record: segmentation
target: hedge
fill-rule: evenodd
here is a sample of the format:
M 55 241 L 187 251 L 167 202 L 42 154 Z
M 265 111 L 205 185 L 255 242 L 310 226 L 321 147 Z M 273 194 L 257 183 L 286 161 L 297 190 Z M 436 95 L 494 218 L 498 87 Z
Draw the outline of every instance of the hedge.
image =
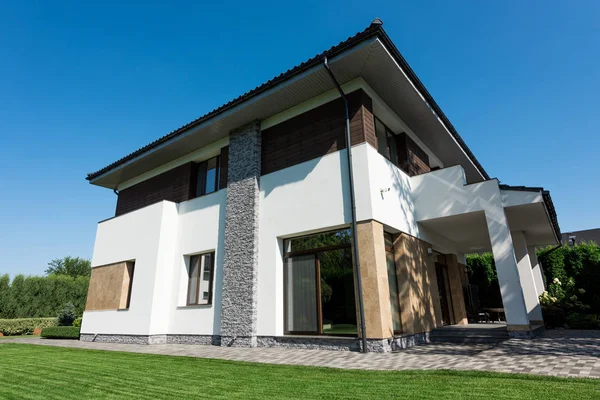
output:
M 53 326 L 55 327 L 50 327 L 43 329 L 41 335 L 43 338 L 56 339 L 79 339 L 80 333 L 80 328 L 72 326 Z
M 502 307 L 503 304 L 494 260 L 492 253 L 484 253 L 482 254 L 471 254 L 467 255 L 467 268 L 469 283 L 478 286 L 478 295 L 481 308 L 493 308 Z
M 16 275 L 12 280 L 6 275 L 0 275 L 0 318 L 38 318 L 52 315 L 56 316 L 64 307 L 69 302 L 73 304 L 77 315 L 82 315 L 84 310 L 90 278 L 86 276 L 72 277 L 63 275 L 35 276 Z
M 0 319 L 0 332 L 6 336 L 21 335 L 32 334 L 35 328 L 39 328 L 41 329 L 56 326 L 56 318 L 30 318 L 8 319 Z
M 563 295 L 572 278 L 575 294 L 578 300 L 589 307 L 584 314 L 600 314 L 600 294 L 598 290 L 600 286 L 600 245 L 590 242 L 583 242 L 573 246 L 564 245 L 555 251 L 549 252 L 551 247 L 544 249 L 538 253 L 545 273 L 548 293 L 552 296 L 559 298 Z

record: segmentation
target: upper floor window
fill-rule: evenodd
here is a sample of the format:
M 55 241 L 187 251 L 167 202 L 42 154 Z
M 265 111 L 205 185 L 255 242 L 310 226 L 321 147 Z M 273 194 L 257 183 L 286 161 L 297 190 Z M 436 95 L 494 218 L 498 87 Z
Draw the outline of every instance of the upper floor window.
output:
M 382 121 L 375 117 L 375 127 L 379 153 L 396 165 L 398 165 L 398 153 L 395 135 L 391 130 L 384 125 Z
M 219 190 L 220 175 L 219 160 L 219 156 L 216 156 L 197 165 L 196 197 L 215 192 L 215 191 Z
M 421 147 L 404 132 L 399 134 L 393 133 L 382 121 L 375 117 L 375 127 L 378 152 L 409 175 L 412 176 L 431 171 L 429 164 L 429 156 Z

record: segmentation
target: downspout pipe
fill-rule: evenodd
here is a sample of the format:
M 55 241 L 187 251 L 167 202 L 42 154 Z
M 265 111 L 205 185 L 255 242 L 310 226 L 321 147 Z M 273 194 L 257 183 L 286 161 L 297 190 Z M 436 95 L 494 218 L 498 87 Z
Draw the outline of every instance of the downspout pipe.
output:
M 562 247 L 562 244 L 558 244 L 558 245 L 552 248 L 540 256 L 544 257 L 552 253 Z
M 362 284 L 360 269 L 360 263 L 358 246 L 357 231 L 356 203 L 355 198 L 351 145 L 350 125 L 349 106 L 347 98 L 341 86 L 335 77 L 329 66 L 327 57 L 323 57 L 323 64 L 330 76 L 344 102 L 345 112 L 346 133 L 345 138 L 345 143 L 347 152 L 348 174 L 348 180 L 350 191 L 351 212 L 352 220 L 352 242 L 353 254 L 355 262 L 355 276 L 357 287 L 359 308 L 359 312 L 362 346 L 362 352 L 366 353 L 368 351 L 367 346 L 364 305 L 363 299 Z

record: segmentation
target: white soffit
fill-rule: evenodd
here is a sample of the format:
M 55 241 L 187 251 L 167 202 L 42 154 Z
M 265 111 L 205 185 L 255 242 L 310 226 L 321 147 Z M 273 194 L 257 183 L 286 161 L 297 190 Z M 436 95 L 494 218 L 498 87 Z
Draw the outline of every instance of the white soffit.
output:
M 438 156 L 445 166 L 462 165 L 466 172 L 468 184 L 483 181 L 484 176 L 475 165 L 432 109 L 382 43 L 378 40 L 371 46 L 372 50 L 368 60 L 361 74 L 363 78 L 407 125 L 415 132 L 427 147 Z
M 172 139 L 93 179 L 91 183 L 109 188 L 116 188 L 120 184 L 180 158 L 191 158 L 190 153 L 228 136 L 230 131 L 254 120 L 264 120 L 298 105 L 335 88 L 327 72 L 322 65 L 318 65 L 225 111 Z M 357 78 L 362 77 L 394 112 L 415 132 L 427 147 L 447 166 L 461 164 L 465 170 L 469 183 L 483 181 L 483 176 L 413 85 L 379 39 L 373 38 L 366 40 L 347 51 L 329 60 L 330 66 L 338 81 L 343 84 Z
M 501 190 L 502 202 L 504 207 L 508 207 L 528 204 L 537 203 L 542 203 L 543 201 L 542 191 L 533 191 L 505 190 Z
M 511 231 L 523 231 L 528 244 L 529 245 L 542 246 L 547 245 L 556 244 L 557 242 L 553 227 L 545 208 L 544 203 L 533 203 L 516 206 L 505 207 L 505 211 L 509 226 Z
M 230 131 L 254 120 L 262 120 L 286 110 L 294 106 L 317 96 L 335 87 L 329 75 L 323 66 L 320 64 L 268 90 L 229 109 L 165 143 L 140 155 L 124 164 L 113 169 L 92 180 L 93 184 L 110 188 L 114 188 L 120 183 L 178 158 L 229 135 Z M 368 39 L 329 61 L 330 66 L 340 82 L 344 83 L 358 77 L 368 57 L 375 39 Z

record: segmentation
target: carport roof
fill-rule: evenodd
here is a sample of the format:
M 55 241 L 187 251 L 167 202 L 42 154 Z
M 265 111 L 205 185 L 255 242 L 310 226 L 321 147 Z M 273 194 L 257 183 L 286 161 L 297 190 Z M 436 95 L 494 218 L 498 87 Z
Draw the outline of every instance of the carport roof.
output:
M 499 186 L 501 190 L 518 191 L 522 191 L 541 192 L 543 197 L 544 204 L 558 242 L 561 243 L 561 233 L 557 217 L 557 214 L 549 191 L 544 189 L 543 187 L 537 187 L 515 186 L 508 185 L 504 184 L 500 184 Z

